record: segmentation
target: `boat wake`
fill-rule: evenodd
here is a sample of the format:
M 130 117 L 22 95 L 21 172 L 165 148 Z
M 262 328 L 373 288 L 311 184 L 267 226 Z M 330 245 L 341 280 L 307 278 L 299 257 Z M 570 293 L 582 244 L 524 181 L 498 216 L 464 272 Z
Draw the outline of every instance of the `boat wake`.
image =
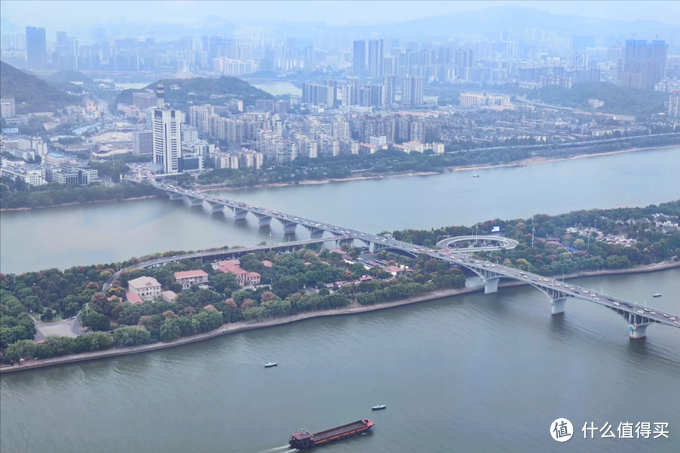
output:
M 261 453 L 279 452 L 286 453 L 291 453 L 299 451 L 298 449 L 293 448 L 289 445 L 282 445 L 284 446 L 280 446 L 272 448 L 271 449 L 260 452 Z

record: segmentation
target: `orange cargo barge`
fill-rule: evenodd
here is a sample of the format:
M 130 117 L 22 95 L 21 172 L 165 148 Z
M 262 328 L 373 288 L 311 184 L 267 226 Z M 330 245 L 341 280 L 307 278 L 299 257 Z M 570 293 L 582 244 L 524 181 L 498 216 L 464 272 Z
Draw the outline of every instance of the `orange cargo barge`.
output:
M 363 419 L 355 422 L 313 434 L 303 430 L 297 433 L 293 433 L 289 442 L 291 447 L 299 449 L 306 449 L 338 440 L 359 435 L 367 432 L 373 427 L 375 423 L 368 419 Z

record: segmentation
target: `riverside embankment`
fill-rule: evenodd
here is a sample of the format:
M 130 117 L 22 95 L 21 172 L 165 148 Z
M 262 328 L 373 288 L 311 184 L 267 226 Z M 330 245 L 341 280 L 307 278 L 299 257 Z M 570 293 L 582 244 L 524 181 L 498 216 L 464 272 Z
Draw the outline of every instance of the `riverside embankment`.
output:
M 32 360 L 10 366 L 0 366 L 0 373 L 5 373 L 22 371 L 66 364 L 148 352 L 181 346 L 207 340 L 229 334 L 283 325 L 315 318 L 334 316 L 344 316 L 371 312 L 477 292 L 483 291 L 483 285 L 456 289 L 439 290 L 411 298 L 365 306 L 354 303 L 345 308 L 307 312 L 289 316 L 253 321 L 244 321 L 227 324 L 211 331 L 180 338 L 170 342 L 159 342 L 141 346 L 122 348 L 114 348 L 107 350 L 84 353 L 39 360 Z M 645 273 L 658 271 L 680 267 L 680 261 L 672 261 L 627 269 L 583 272 L 564 275 L 564 279 L 624 274 Z M 502 288 L 522 286 L 529 284 L 518 281 L 506 281 L 498 284 Z

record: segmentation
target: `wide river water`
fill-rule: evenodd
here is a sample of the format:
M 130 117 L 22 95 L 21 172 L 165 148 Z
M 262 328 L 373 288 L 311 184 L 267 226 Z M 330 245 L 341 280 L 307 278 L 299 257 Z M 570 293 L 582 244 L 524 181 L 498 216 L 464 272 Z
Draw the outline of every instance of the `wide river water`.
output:
M 285 452 L 289 433 L 304 428 L 313 432 L 364 418 L 377 422 L 373 434 L 319 448 L 320 452 L 572 452 L 680 452 L 680 330 L 662 326 L 649 327 L 647 340 L 629 341 L 626 323 L 613 313 L 584 301 L 568 302 L 565 316 L 551 316 L 548 298 L 532 288 L 503 288 L 495 295 L 472 294 L 354 316 L 323 318 L 262 330 L 241 333 L 175 349 L 7 375 L 0 378 L 0 452 L 223 452 L 234 453 Z M 516 168 L 484 170 L 441 175 L 229 192 L 228 197 L 369 231 L 407 227 L 426 228 L 579 209 L 642 205 L 680 198 L 680 149 L 641 152 Z M 2 272 L 118 260 L 154 251 L 255 243 L 268 238 L 269 231 L 258 231 L 253 220 L 237 224 L 228 216 L 216 216 L 161 199 L 2 213 Z M 680 268 L 662 272 L 577 279 L 574 283 L 680 314 Z M 671 439 L 600 439 L 584 439 L 581 430 L 585 422 L 618 427 L 620 422 L 668 422 Z M 549 432 L 552 420 L 563 417 L 574 423 L 575 437 L 563 444 L 555 443 Z M 386 411 L 370 412 L 374 404 L 388 404 Z M 282 240 L 280 226 L 273 225 L 274 240 Z M 279 361 L 279 367 L 264 370 L 264 362 Z

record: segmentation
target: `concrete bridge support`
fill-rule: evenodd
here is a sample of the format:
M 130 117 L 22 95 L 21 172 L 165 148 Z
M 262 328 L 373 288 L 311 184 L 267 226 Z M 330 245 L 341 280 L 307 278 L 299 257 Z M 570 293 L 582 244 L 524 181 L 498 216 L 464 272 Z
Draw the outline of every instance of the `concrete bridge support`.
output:
M 552 300 L 552 315 L 563 314 L 565 310 L 566 300 L 568 299 L 563 297 L 564 298 L 557 298 Z
M 288 235 L 295 234 L 296 226 L 297 228 L 297 223 L 290 221 L 286 220 L 278 219 L 280 223 L 284 226 L 284 235 Z
M 641 324 L 629 324 L 629 337 L 632 339 L 642 339 L 646 337 L 646 330 L 650 323 L 645 323 Z
M 202 206 L 203 204 L 203 199 L 201 198 L 186 197 L 186 198 L 189 202 L 191 207 Z
M 235 208 L 231 208 L 234 214 L 235 219 L 238 220 L 245 220 L 249 212 L 250 211 L 241 209 Z
M 484 281 L 484 292 L 485 294 L 489 294 L 496 293 L 498 290 L 498 283 L 500 279 L 500 277 L 491 277 L 489 278 L 485 278 Z
M 269 227 L 272 219 L 272 217 L 268 216 L 257 216 L 259 217 L 258 224 L 260 228 Z
M 183 195 L 177 193 L 171 192 L 168 193 L 170 200 L 180 200 L 184 198 Z
M 387 248 L 384 244 L 377 242 L 369 242 L 369 251 L 372 253 L 377 253 L 382 250 L 386 248 Z
M 314 230 L 310 230 L 310 237 L 313 239 L 317 239 L 322 238 L 325 231 L 326 230 L 318 229 L 312 229 Z
M 223 212 L 225 206 L 220 204 L 211 204 L 211 213 L 214 213 Z

